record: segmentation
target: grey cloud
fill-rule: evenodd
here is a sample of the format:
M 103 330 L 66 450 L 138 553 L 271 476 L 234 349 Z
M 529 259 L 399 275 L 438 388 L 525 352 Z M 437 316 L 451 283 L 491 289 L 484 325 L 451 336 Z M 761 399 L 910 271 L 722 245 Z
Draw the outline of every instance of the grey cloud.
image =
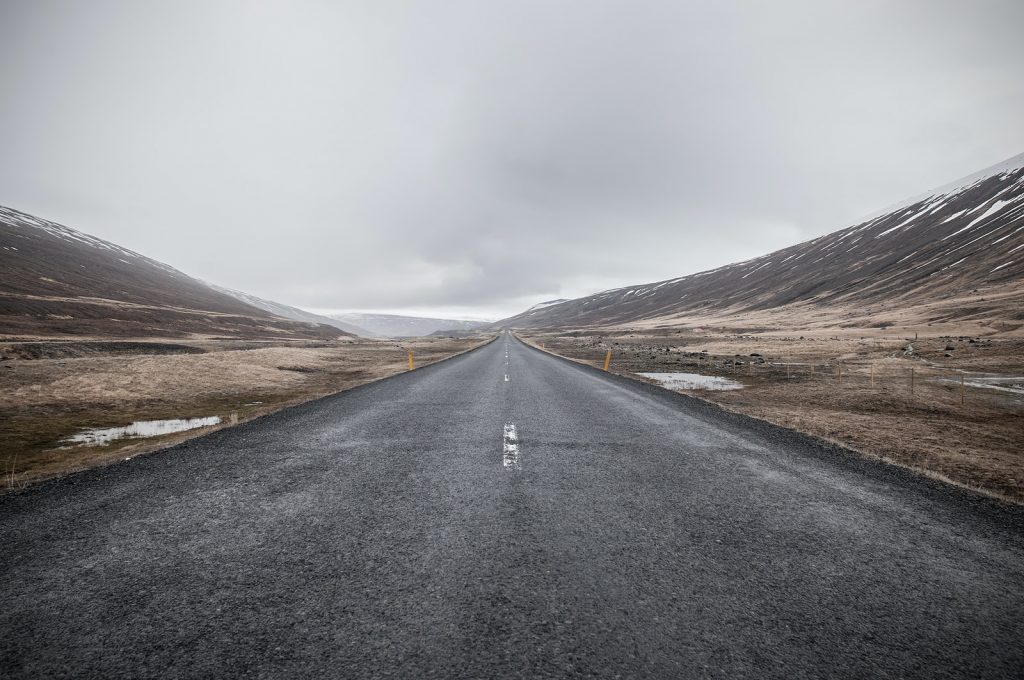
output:
M 1016 34 L 1024 19 L 1024 5 L 1008 2 L 713 3 L 645 2 L 248 3 L 7 3 L 0 18 L 8 33 L 0 44 L 1 131 L 5 152 L 0 159 L 0 202 L 95 233 L 215 282 L 300 306 L 327 309 L 457 309 L 484 314 L 513 313 L 532 301 L 680 275 L 751 256 L 841 227 L 863 214 L 1024 150 L 1024 51 Z

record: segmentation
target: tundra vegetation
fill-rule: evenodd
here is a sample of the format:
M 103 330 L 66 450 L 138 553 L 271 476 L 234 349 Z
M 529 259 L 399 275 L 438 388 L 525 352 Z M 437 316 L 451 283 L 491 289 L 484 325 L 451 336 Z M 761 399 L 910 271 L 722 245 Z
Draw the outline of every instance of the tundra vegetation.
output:
M 430 337 L 403 341 L 348 339 L 340 341 L 295 340 L 135 339 L 131 341 L 11 339 L 0 342 L 0 462 L 3 466 L 3 487 L 9 489 L 92 466 L 106 464 L 163 448 L 192 437 L 408 370 L 408 351 L 412 351 L 417 369 L 487 342 L 487 336 L 467 338 Z M 76 445 L 67 439 L 87 429 L 125 426 L 138 421 L 213 417 L 221 418 L 218 425 L 150 438 L 125 438 L 98 445 Z

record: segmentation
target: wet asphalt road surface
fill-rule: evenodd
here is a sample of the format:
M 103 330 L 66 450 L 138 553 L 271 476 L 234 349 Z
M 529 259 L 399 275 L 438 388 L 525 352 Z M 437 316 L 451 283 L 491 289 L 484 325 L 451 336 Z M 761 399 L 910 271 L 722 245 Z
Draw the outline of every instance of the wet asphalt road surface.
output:
M 1003 504 L 818 444 L 800 435 L 728 414 L 694 400 L 557 359 L 503 335 L 493 343 L 455 359 L 301 406 L 150 455 L 0 497 L 0 677 L 165 677 L 1022 677 L 1024 671 L 1024 512 Z

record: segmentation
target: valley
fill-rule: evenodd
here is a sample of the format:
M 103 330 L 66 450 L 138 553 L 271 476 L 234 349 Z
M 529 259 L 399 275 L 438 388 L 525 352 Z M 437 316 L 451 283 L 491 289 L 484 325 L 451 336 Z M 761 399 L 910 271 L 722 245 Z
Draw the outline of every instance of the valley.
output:
M 0 160 L 0 538 L 0 680 L 234 678 L 384 679 L 859 678 L 1024 679 L 1024 40 L 1024 2 L 437 2 L 47 2 L 0 3 L 3 153 Z

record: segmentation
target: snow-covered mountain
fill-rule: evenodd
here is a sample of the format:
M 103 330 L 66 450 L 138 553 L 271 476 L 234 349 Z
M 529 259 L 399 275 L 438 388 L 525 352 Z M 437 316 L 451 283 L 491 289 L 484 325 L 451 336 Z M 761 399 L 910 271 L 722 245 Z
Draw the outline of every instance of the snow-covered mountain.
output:
M 467 320 L 431 318 L 383 314 L 361 313 L 343 313 L 330 315 L 334 319 L 357 326 L 379 337 L 413 337 L 430 335 L 442 331 L 471 331 L 489 324 L 485 322 Z
M 335 327 L 284 318 L 224 293 L 161 262 L 91 235 L 9 208 L 0 206 L 0 335 L 85 335 L 131 337 L 174 337 L 192 334 L 249 338 L 334 338 L 347 334 Z
M 815 314 L 855 326 L 915 306 L 927 306 L 926 321 L 1001 320 L 1007 327 L 1024 325 L 1024 200 L 1024 158 L 1023 154 L 896 205 L 851 227 L 753 259 L 670 280 L 621 288 L 530 310 L 500 322 L 495 326 L 529 328 L 663 323 L 667 325 L 708 320 L 766 319 L 782 313 L 793 318 Z

